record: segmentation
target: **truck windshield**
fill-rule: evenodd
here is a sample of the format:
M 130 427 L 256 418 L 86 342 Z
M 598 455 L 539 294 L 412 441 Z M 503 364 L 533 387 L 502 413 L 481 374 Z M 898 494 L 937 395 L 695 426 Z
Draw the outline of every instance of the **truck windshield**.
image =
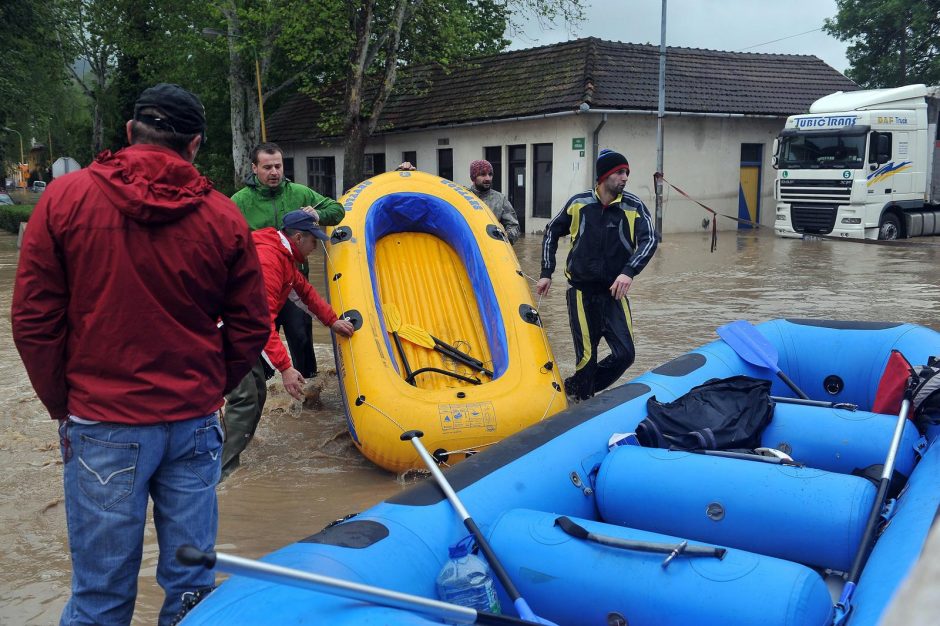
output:
M 857 169 L 863 166 L 867 135 L 830 134 L 806 133 L 780 137 L 780 147 L 778 167 L 786 169 L 826 169 L 830 168 L 841 169 Z

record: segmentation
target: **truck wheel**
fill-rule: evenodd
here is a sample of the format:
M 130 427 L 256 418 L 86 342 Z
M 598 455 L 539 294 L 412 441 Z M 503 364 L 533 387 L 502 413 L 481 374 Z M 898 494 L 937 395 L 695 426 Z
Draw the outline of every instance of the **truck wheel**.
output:
M 896 240 L 900 238 L 900 223 L 896 215 L 892 213 L 885 213 L 882 218 L 879 228 L 878 240 Z

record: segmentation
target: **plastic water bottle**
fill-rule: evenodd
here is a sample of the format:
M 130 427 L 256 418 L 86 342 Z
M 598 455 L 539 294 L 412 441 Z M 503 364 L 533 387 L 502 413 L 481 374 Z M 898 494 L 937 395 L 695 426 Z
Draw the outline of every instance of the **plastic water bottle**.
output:
M 472 536 L 468 536 L 456 545 L 449 548 L 449 559 L 445 564 L 436 580 L 438 597 L 443 601 L 491 613 L 500 613 L 500 606 L 490 568 L 484 560 L 472 553 L 474 541 Z
M 636 433 L 633 432 L 629 433 L 615 433 L 609 437 L 608 448 L 611 452 L 615 447 L 625 445 L 633 445 L 638 446 L 640 445 Z

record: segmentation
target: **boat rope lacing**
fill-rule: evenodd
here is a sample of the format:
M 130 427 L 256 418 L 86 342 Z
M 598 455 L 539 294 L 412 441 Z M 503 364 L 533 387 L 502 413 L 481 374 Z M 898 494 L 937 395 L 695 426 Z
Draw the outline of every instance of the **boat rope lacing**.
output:
M 443 450 L 442 453 L 446 455 L 456 454 L 477 453 L 481 449 L 499 443 L 496 441 L 480 444 L 461 449 L 447 450 Z M 452 465 L 444 461 L 439 458 L 435 457 L 439 464 L 449 468 Z
M 540 308 L 543 295 L 539 293 L 536 305 L 535 310 L 538 315 L 539 325 L 542 330 L 541 335 L 544 347 L 546 351 L 546 356 L 553 354 L 547 339 L 547 334 L 542 323 Z M 562 390 L 558 385 L 553 383 L 553 393 L 543 415 L 539 421 L 543 421 L 547 417 L 552 406 L 557 396 Z M 520 269 L 517 270 L 520 275 L 534 284 L 538 284 L 538 280 L 530 276 Z M 539 370 L 546 374 L 548 368 L 544 366 Z M 546 365 L 551 364 L 551 368 L 557 365 L 552 361 L 548 361 Z
M 405 432 L 406 429 L 393 418 L 378 407 L 367 400 L 361 390 L 355 358 L 355 352 L 351 348 L 349 351 L 354 383 L 356 391 L 356 403 L 368 406 L 387 419 L 398 428 L 401 432 Z M 334 275 L 332 279 L 336 286 L 336 291 L 338 298 L 341 311 L 346 311 L 346 307 L 344 301 L 338 275 Z M 334 267 L 331 256 L 324 241 L 320 241 L 320 245 L 323 248 L 326 259 L 328 276 Z

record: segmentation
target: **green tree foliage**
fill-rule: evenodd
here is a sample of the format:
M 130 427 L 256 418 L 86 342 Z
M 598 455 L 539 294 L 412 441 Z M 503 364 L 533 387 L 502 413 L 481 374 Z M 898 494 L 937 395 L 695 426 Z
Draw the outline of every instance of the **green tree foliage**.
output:
M 917 83 L 940 84 L 940 0 L 837 0 L 838 12 L 834 18 L 826 20 L 824 30 L 841 40 L 851 42 L 846 54 L 851 66 L 846 74 L 861 85 L 868 88 L 885 88 Z
M 23 149 L 27 154 L 35 141 L 45 145 L 51 136 L 53 144 L 67 145 L 67 138 L 61 125 L 63 117 L 73 121 L 76 116 L 65 111 L 62 105 L 70 100 L 69 86 L 65 78 L 65 67 L 59 62 L 58 43 L 56 38 L 58 17 L 53 4 L 32 2 L 0 2 L 0 23 L 4 26 L 0 37 L 0 125 L 15 129 L 23 137 Z M 5 166 L 0 168 L 0 176 L 6 176 L 14 163 L 20 161 L 20 138 L 14 133 L 0 130 L 0 160 Z

